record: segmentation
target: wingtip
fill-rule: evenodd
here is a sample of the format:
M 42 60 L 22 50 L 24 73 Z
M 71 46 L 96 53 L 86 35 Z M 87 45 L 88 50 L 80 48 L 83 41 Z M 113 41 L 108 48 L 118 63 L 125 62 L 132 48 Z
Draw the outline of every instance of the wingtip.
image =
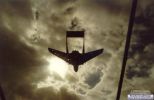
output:
M 103 53 L 104 49 L 102 49 L 104 48 L 100 49 L 100 53 Z
M 50 48 L 48 48 L 48 51 L 50 51 Z
M 103 48 L 99 50 L 102 52 L 105 50 Z
M 48 48 L 48 50 L 50 53 L 53 49 L 52 48 Z

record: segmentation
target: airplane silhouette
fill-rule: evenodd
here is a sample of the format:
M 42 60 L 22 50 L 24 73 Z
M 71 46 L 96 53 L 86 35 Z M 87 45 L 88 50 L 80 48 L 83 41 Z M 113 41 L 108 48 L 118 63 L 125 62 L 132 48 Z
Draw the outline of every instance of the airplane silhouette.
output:
M 62 59 L 68 63 L 74 66 L 74 71 L 77 72 L 78 70 L 78 66 L 83 64 L 88 61 L 97 56 L 103 52 L 103 49 L 100 49 L 93 51 L 85 53 L 85 48 L 84 50 L 85 46 L 84 45 L 85 43 L 83 42 L 83 51 L 82 53 L 78 53 L 80 52 L 75 50 L 70 53 L 69 53 L 68 49 L 67 38 L 70 37 L 74 38 L 79 37 L 85 38 L 84 37 L 84 31 L 67 31 L 66 40 L 66 53 L 61 51 L 50 48 L 48 48 L 49 52 L 53 54 Z

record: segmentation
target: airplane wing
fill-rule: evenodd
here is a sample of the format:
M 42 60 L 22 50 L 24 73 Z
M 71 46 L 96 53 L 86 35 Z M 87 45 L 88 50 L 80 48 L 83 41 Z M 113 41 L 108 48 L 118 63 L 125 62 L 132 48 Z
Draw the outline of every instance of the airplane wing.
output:
M 82 64 L 88 61 L 97 56 L 103 52 L 103 49 L 99 49 L 99 50 L 89 52 L 82 55 L 81 60 L 81 64 Z
M 61 51 L 56 50 L 51 48 L 48 48 L 49 52 L 62 59 L 66 61 L 67 61 L 68 57 L 67 59 L 67 54 Z

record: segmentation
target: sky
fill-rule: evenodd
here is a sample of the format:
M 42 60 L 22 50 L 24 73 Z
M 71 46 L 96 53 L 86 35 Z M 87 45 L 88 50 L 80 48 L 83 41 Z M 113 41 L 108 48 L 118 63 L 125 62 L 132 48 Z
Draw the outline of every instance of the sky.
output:
M 0 0 L 0 22 L 1 20 L 0 29 L 0 83 L 3 88 L 7 100 L 115 100 L 118 84 L 124 50 L 131 4 L 131 0 L 57 0 Z M 154 86 L 152 85 L 154 82 L 154 64 L 153 62 L 154 58 L 153 54 L 154 48 L 153 28 L 154 24 L 154 2 L 151 0 L 148 1 L 140 0 L 138 4 L 134 28 L 129 51 L 129 55 L 127 63 L 123 87 L 122 90 L 121 100 L 127 100 L 127 95 L 130 91 L 135 89 L 148 90 L 154 93 Z M 78 73 L 74 72 L 73 67 L 55 56 L 48 52 L 48 47 L 49 47 L 66 52 L 65 43 L 66 31 L 71 29 L 71 21 L 77 24 L 75 28 L 77 30 L 85 30 L 85 51 L 87 52 L 98 49 L 103 48 L 105 52 L 97 57 L 80 66 Z M 81 50 L 81 46 L 77 45 L 82 43 L 74 40 L 71 44 Z M 38 12 L 38 17 L 36 17 L 36 12 Z

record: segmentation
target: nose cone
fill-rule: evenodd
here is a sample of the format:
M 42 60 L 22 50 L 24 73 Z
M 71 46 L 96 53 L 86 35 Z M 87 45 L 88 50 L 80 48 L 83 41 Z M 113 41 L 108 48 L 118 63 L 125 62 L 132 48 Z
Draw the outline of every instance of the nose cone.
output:
M 77 72 L 78 70 L 78 66 L 74 66 L 74 71 Z

